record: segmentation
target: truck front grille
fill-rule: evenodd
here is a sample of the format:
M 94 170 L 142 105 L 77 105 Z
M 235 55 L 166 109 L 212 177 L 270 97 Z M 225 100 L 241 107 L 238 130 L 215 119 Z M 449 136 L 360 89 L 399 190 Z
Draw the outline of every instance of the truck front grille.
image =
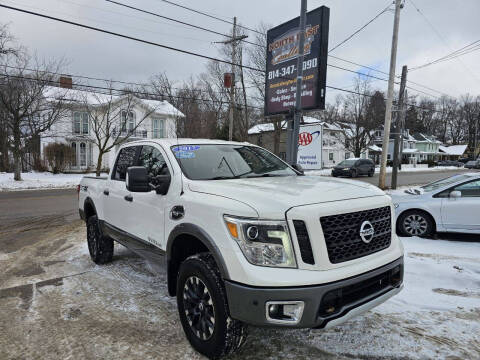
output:
M 391 242 L 391 210 L 389 206 L 385 207 L 343 214 L 321 217 L 320 220 L 324 234 L 330 262 L 335 264 L 362 257 L 379 251 L 389 247 Z M 373 227 L 374 231 L 373 237 L 368 243 L 363 240 L 360 235 L 360 228 L 365 221 L 369 221 Z
M 294 225 L 298 243 L 299 245 L 301 256 L 303 262 L 309 264 L 314 265 L 315 263 L 309 235 L 304 221 L 298 220 L 293 220 Z

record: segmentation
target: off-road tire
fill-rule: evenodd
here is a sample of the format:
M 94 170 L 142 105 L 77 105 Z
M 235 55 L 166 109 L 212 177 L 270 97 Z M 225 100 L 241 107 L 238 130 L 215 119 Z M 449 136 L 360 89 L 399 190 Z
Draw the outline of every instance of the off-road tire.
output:
M 87 242 L 89 251 L 91 258 L 95 263 L 100 265 L 105 264 L 111 262 L 113 257 L 114 247 L 113 240 L 103 234 L 100 228 L 97 216 L 90 216 L 87 220 Z
M 246 340 L 247 336 L 247 325 L 230 317 L 228 305 L 224 283 L 217 266 L 212 255 L 208 253 L 201 253 L 192 256 L 183 261 L 180 267 L 177 284 L 177 302 L 179 315 L 185 334 L 191 345 L 195 350 L 211 359 L 218 359 L 229 355 L 239 350 Z M 194 326 L 189 323 L 186 311 L 191 305 L 185 299 L 188 286 L 187 280 L 198 278 L 208 291 L 208 297 L 213 303 L 213 309 L 207 310 L 214 314 L 214 321 L 213 332 L 209 333 L 209 338 L 205 340 L 195 332 Z M 205 309 L 207 305 L 200 310 Z
M 435 229 L 434 223 L 430 215 L 424 211 L 418 210 L 405 211 L 405 212 L 401 214 L 397 221 L 397 232 L 402 236 L 412 237 L 411 236 L 427 237 L 432 235 Z M 413 219 L 421 224 L 423 224 L 419 230 L 422 233 L 416 233 L 409 229 L 409 224 Z M 410 229 L 412 228 L 410 225 Z

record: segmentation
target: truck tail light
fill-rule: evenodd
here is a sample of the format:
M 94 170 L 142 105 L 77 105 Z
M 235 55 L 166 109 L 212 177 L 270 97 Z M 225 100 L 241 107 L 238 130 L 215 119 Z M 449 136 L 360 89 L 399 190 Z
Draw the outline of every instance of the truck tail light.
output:
M 80 186 L 81 185 L 77 185 L 77 200 L 79 200 Z

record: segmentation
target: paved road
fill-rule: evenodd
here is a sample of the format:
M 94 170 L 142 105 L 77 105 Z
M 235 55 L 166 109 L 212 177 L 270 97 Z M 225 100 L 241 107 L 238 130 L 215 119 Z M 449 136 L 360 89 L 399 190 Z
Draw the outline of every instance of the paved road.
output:
M 24 191 L 0 192 L 0 223 L 2 227 L 9 226 L 20 221 L 33 218 L 44 217 L 56 215 L 68 221 L 74 220 L 78 215 L 76 189 L 57 189 L 55 190 L 40 190 Z
M 39 219 L 43 217 L 51 218 L 56 216 L 68 222 L 73 220 L 78 219 L 77 200 L 75 189 L 57 189 L 55 190 L 43 190 L 4 192 L 0 192 L 0 227 L 13 225 L 20 221 L 24 221 L 31 218 Z M 465 172 L 465 170 L 451 171 L 445 171 L 405 172 L 399 174 L 398 181 L 398 186 L 424 184 L 439 179 L 447 177 L 457 172 Z M 355 180 L 365 181 L 378 186 L 378 173 L 373 177 L 360 177 Z M 387 184 L 391 184 L 391 175 L 387 173 Z
M 417 185 L 424 184 L 450 176 L 456 173 L 473 172 L 471 170 L 458 169 L 460 170 L 431 171 L 402 172 L 398 174 L 397 186 Z M 379 179 L 379 175 L 377 173 L 371 178 L 364 176 L 357 178 L 356 180 L 364 181 L 378 186 Z M 389 187 L 391 183 L 391 174 L 387 174 L 386 183 Z

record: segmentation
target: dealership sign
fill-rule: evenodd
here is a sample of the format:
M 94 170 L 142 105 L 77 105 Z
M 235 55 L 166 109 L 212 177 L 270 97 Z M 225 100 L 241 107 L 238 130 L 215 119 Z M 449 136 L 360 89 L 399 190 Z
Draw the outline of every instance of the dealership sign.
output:
M 321 124 L 317 124 L 313 125 L 300 125 L 298 144 L 298 154 L 297 163 L 302 166 L 302 168 L 309 170 L 320 169 L 322 168 L 322 147 L 323 129 Z
M 297 73 L 297 61 L 299 50 L 300 31 L 299 26 L 299 17 L 272 29 L 267 32 L 267 55 L 265 101 L 265 115 L 271 115 L 283 113 L 288 113 L 291 108 L 295 106 Z M 303 68 L 302 101 L 302 108 L 306 110 L 325 109 L 325 95 L 328 46 L 329 12 L 329 8 L 323 6 L 308 13 L 306 21 Z

